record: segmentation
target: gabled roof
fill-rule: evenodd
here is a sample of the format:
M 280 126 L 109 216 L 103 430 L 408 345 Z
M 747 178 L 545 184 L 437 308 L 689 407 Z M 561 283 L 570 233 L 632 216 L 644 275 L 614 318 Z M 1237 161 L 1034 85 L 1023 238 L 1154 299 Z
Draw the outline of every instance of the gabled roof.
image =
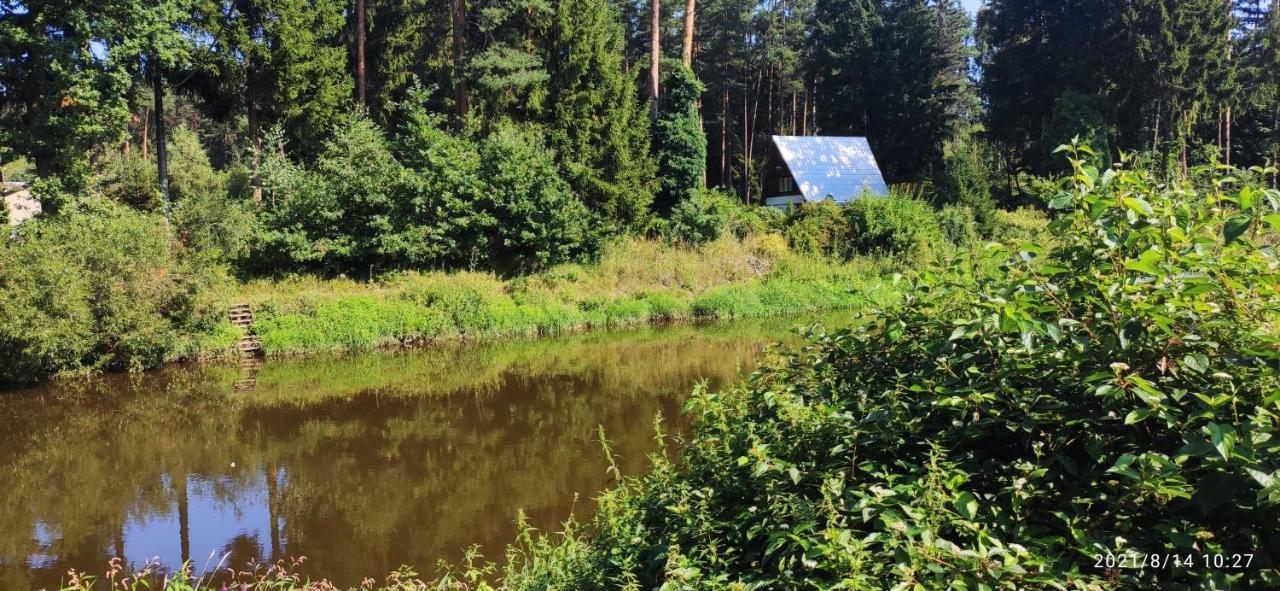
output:
M 838 202 L 845 202 L 862 194 L 864 190 L 880 195 L 888 195 L 888 189 L 869 145 L 865 137 L 843 136 L 772 136 L 772 139 L 806 201 L 821 201 L 830 196 Z

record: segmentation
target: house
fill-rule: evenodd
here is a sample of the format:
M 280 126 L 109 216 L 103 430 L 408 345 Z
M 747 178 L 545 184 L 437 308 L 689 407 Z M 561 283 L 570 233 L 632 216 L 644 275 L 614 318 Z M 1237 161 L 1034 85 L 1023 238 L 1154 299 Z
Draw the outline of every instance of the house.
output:
M 771 149 L 766 163 L 763 194 L 765 205 L 782 208 L 805 202 L 819 202 L 830 197 L 842 205 L 866 193 L 883 196 L 888 196 L 888 189 L 871 149 L 865 137 L 843 136 L 772 136 Z

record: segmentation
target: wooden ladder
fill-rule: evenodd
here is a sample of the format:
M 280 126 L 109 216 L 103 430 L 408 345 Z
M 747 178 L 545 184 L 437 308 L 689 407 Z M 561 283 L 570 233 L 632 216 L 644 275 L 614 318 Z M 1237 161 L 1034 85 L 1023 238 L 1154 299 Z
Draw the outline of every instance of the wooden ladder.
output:
M 241 303 L 232 306 L 228 312 L 228 318 L 233 325 L 244 329 L 246 333 L 235 346 L 242 357 L 255 357 L 261 354 L 261 344 L 258 336 L 250 333 L 253 322 L 253 313 L 251 307 L 246 303 Z

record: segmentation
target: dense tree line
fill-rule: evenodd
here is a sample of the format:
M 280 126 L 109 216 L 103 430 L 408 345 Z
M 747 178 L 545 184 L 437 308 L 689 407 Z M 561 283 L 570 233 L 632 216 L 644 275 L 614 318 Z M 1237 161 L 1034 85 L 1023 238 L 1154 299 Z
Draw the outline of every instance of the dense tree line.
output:
M 354 137 L 352 117 L 368 121 L 387 145 L 402 146 L 410 112 L 430 112 L 441 130 L 479 145 L 494 132 L 539 145 L 552 158 L 553 187 L 562 180 L 605 232 L 640 231 L 703 185 L 730 188 L 747 203 L 757 203 L 770 134 L 867 135 L 890 182 L 925 182 L 944 203 L 1026 193 L 1024 175 L 1055 172 L 1054 147 L 1078 135 L 1106 161 L 1123 149 L 1146 151 L 1165 172 L 1185 172 L 1191 160 L 1255 163 L 1276 159 L 1280 144 L 1280 25 L 1268 0 L 990 0 L 973 19 L 956 0 L 525 0 L 106 0 L 0 0 L 0 140 L 6 160 L 21 156 L 35 164 L 48 211 L 95 186 L 94 175 L 118 154 L 140 154 L 158 168 L 156 183 L 165 212 L 172 199 L 166 166 L 174 126 L 194 131 L 216 169 L 236 172 L 244 199 L 269 210 L 263 164 L 273 150 L 305 166 L 316 166 L 338 137 Z
M 1156 164 L 1185 173 L 1189 159 L 1202 159 L 1208 149 L 1222 162 L 1256 164 L 1275 159 L 1280 141 L 1276 123 L 1280 110 L 1278 57 L 1280 29 L 1271 1 L 1262 0 L 994 0 L 980 13 L 978 38 L 981 45 L 981 91 L 987 105 L 988 132 L 1016 168 L 1045 172 L 1056 162 L 1049 153 L 1064 140 L 1078 134 L 1109 150 L 1139 150 L 1166 158 Z

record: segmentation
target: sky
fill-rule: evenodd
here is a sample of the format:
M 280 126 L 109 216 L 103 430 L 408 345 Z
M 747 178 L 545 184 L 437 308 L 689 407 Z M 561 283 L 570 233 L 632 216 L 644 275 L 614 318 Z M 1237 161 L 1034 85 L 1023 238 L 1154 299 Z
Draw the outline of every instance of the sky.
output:
M 961 0 L 961 3 L 967 11 L 968 10 L 971 14 L 976 14 L 977 9 L 981 6 L 982 0 Z

